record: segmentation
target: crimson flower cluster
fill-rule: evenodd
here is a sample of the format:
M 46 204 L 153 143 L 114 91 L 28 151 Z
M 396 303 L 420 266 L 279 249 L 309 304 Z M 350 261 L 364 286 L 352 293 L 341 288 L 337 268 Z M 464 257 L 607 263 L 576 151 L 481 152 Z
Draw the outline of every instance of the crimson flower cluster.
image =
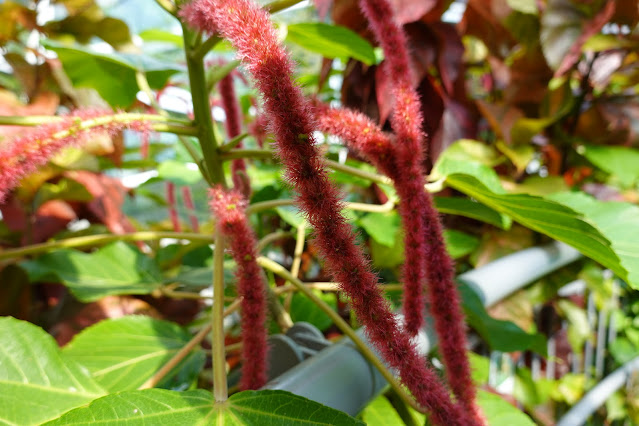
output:
M 92 134 L 103 132 L 114 134 L 124 129 L 130 129 L 148 133 L 149 129 L 148 125 L 143 120 L 124 122 L 105 120 L 102 124 L 90 126 L 82 126 L 83 121 L 96 120 L 102 117 L 112 115 L 113 111 L 93 109 L 83 109 L 74 111 L 55 122 L 39 126 L 12 140 L 0 145 L 0 203 L 4 201 L 11 190 L 16 187 L 24 177 L 36 171 L 64 148 L 70 146 L 79 146 Z
M 207 32 L 218 32 L 232 43 L 251 74 L 263 98 L 265 112 L 269 119 L 270 129 L 276 138 L 278 154 L 286 168 L 286 177 L 298 193 L 297 202 L 315 231 L 316 243 L 329 271 L 345 293 L 350 297 L 352 306 L 359 319 L 365 326 L 370 338 L 390 366 L 397 369 L 404 383 L 411 391 L 419 403 L 428 409 L 434 422 L 441 425 L 470 425 L 479 423 L 472 414 L 453 402 L 434 371 L 417 352 L 408 333 L 404 331 L 393 315 L 387 302 L 377 287 L 377 279 L 361 249 L 356 244 L 354 234 L 341 212 L 342 204 L 338 191 L 330 182 L 312 134 L 316 127 L 311 107 L 297 86 L 292 83 L 293 64 L 289 56 L 280 44 L 267 13 L 249 0 L 196 0 L 185 7 L 180 14 L 192 25 Z M 402 85 L 396 95 L 402 97 L 393 120 L 402 122 L 403 127 L 396 126 L 399 140 L 419 141 L 421 124 L 417 100 L 409 86 Z M 403 155 L 395 163 L 400 167 L 413 167 L 413 178 L 420 181 L 418 193 L 424 193 L 421 172 L 414 169 L 413 164 L 403 164 L 408 155 Z M 411 209 L 420 209 L 422 204 L 409 204 Z M 410 145 L 402 148 L 405 153 L 411 152 Z
M 216 230 L 228 240 L 233 257 L 237 265 L 236 274 L 238 295 L 241 299 L 241 326 L 243 342 L 242 349 L 243 360 L 240 387 L 244 390 L 253 390 L 258 389 L 266 384 L 267 376 L 267 342 L 266 319 L 266 297 L 265 293 L 266 285 L 262 271 L 256 261 L 257 255 L 256 249 L 257 241 L 246 215 L 246 198 L 236 190 L 228 191 L 219 186 L 210 190 L 210 208 L 217 219 Z

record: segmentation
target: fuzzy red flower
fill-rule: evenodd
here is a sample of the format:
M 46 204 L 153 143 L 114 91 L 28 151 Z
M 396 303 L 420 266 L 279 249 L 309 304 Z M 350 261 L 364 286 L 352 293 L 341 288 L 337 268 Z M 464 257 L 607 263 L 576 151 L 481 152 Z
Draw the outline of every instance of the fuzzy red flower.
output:
M 232 74 L 228 74 L 219 82 L 218 87 L 222 101 L 222 107 L 225 112 L 226 118 L 225 124 L 227 135 L 229 139 L 235 138 L 241 134 L 241 114 L 239 102 L 235 91 Z M 238 190 L 248 198 L 250 195 L 250 186 L 246 172 L 246 165 L 244 159 L 234 159 L 231 164 L 231 171 L 234 188 Z M 242 146 L 241 141 L 237 148 Z
M 330 272 L 349 297 L 359 319 L 366 327 L 367 333 L 386 361 L 398 371 L 404 383 L 423 406 L 430 410 L 432 420 L 439 425 L 473 425 L 472 419 L 453 403 L 435 373 L 418 354 L 408 334 L 402 330 L 377 286 L 377 278 L 371 271 L 369 263 L 355 242 L 355 236 L 341 212 L 342 203 L 337 190 L 330 182 L 312 135 L 315 125 L 311 117 L 310 106 L 303 97 L 299 88 L 292 83 L 293 65 L 287 53 L 280 45 L 267 13 L 248 0 L 196 0 L 185 13 L 199 16 L 206 15 L 204 30 L 217 30 L 235 46 L 263 97 L 265 113 L 269 116 L 271 129 L 275 136 L 280 157 L 285 166 L 287 179 L 299 193 L 298 202 L 316 233 L 316 242 Z M 198 17 L 189 22 L 201 22 Z
M 91 133 L 106 132 L 113 134 L 126 128 L 148 132 L 148 126 L 142 121 L 136 121 L 124 122 L 120 121 L 100 120 L 113 114 L 113 111 L 97 110 L 77 110 L 55 122 L 36 127 L 10 141 L 2 143 L 0 147 L 0 202 L 4 201 L 9 192 L 18 185 L 21 179 L 34 172 L 41 166 L 45 164 L 65 147 L 81 145 Z
M 240 387 L 244 390 L 255 390 L 261 388 L 267 382 L 267 349 L 266 310 L 266 283 L 261 269 L 256 261 L 257 255 L 256 247 L 257 241 L 246 215 L 246 201 L 243 195 L 234 190 L 228 192 L 219 186 L 210 190 L 210 204 L 213 214 L 217 217 L 216 230 L 228 239 L 232 254 L 237 266 L 236 274 L 237 280 L 237 291 L 241 301 L 241 325 L 243 340 L 242 353 L 243 361 Z
M 446 370 L 446 377 L 461 406 L 476 417 L 476 422 L 481 423 L 475 404 L 475 389 L 471 379 L 470 368 L 466 353 L 466 340 L 465 325 L 460 302 L 454 279 L 454 265 L 446 251 L 440 221 L 430 195 L 424 190 L 422 141 L 423 137 L 421 108 L 417 94 L 412 87 L 413 78 L 407 48 L 406 37 L 402 28 L 395 20 L 395 14 L 388 0 L 360 0 L 360 5 L 369 22 L 370 27 L 384 50 L 386 64 L 396 102 L 390 121 L 397 136 L 396 157 L 396 172 L 388 175 L 394 180 L 400 200 L 399 210 L 406 230 L 404 275 L 405 289 L 404 307 L 407 329 L 414 334 L 422 325 L 421 313 L 424 306 L 421 290 L 425 276 L 429 282 L 427 288 L 430 301 L 430 309 L 435 321 L 435 328 L 440 339 L 440 349 Z

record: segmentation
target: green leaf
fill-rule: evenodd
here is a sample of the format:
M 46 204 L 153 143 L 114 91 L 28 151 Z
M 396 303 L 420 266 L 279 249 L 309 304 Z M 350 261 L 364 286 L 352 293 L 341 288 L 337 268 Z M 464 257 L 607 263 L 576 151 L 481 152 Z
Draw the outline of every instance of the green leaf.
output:
M 468 198 L 456 197 L 437 197 L 433 197 L 435 206 L 440 213 L 458 215 L 485 222 L 505 230 L 510 228 L 512 221 L 509 217 L 498 212 L 478 202 Z
M 55 418 L 73 408 L 84 405 L 106 393 L 75 361 L 64 356 L 51 336 L 41 329 L 29 323 L 9 317 L 0 318 L 0 423 L 12 425 L 36 425 Z
M 280 206 L 275 209 L 278 214 L 282 220 L 290 225 L 294 228 L 298 228 L 304 223 L 305 219 L 303 213 L 295 206 Z
M 563 192 L 546 197 L 563 204 L 580 213 L 602 233 L 611 243 L 612 248 L 620 259 L 620 263 L 626 273 L 622 275 L 609 265 L 604 264 L 614 271 L 621 277 L 626 280 L 631 287 L 639 290 L 639 207 L 629 203 L 617 202 L 601 202 L 582 192 Z
M 528 416 L 517 408 L 510 404 L 501 397 L 485 390 L 479 389 L 477 393 L 477 402 L 488 424 L 492 426 L 510 426 L 514 425 L 521 426 L 534 426 L 535 424 Z
M 296 293 L 292 298 L 290 314 L 293 322 L 303 321 L 312 324 L 322 331 L 328 329 L 333 323 L 330 317 L 309 299 L 301 293 Z M 318 290 L 313 290 L 313 292 L 335 310 L 337 309 L 337 299 L 335 293 L 329 292 L 325 293 Z
M 133 246 L 122 242 L 116 242 L 89 254 L 84 253 L 76 250 L 64 249 L 45 254 L 34 260 L 22 262 L 20 266 L 27 271 L 31 282 L 56 280 L 66 285 L 77 299 L 84 302 L 95 301 L 109 295 L 136 294 L 148 294 L 161 285 L 163 279 L 156 263 Z
M 507 0 L 507 5 L 512 9 L 524 13 L 536 15 L 538 14 L 537 5 L 536 0 Z
M 488 343 L 492 350 L 497 350 L 503 352 L 509 352 L 531 350 L 536 352 L 545 356 L 547 348 L 545 337 L 541 334 L 537 334 L 528 333 L 512 322 L 494 319 L 487 313 L 477 293 L 470 287 L 463 283 L 458 287 L 462 298 L 462 303 L 465 314 L 467 318 L 467 323 L 476 330 L 484 340 Z
M 615 146 L 602 146 L 588 145 L 579 148 L 578 152 L 586 157 L 589 161 L 602 170 L 618 178 L 623 186 L 629 187 L 639 180 L 639 150 L 627 147 Z
M 568 319 L 569 327 L 568 325 L 567 337 L 572 349 L 576 353 L 581 353 L 583 347 L 586 341 L 593 337 L 593 331 L 587 317 L 586 311 L 575 304 L 567 300 L 558 300 L 557 305 L 563 314 Z
M 148 29 L 143 31 L 138 34 L 145 42 L 163 42 L 170 43 L 174 45 L 179 48 L 183 48 L 184 42 L 182 36 L 163 30 L 159 29 Z
M 507 194 L 501 185 L 497 174 L 490 168 L 475 162 L 459 161 L 449 158 L 445 152 L 439 158 L 435 168 L 439 176 L 445 177 L 448 185 L 501 213 L 506 214 L 524 226 L 566 243 L 610 269 L 623 279 L 628 279 L 628 272 L 622 265 L 609 240 L 578 213 L 572 209 L 556 202 L 539 197 L 522 194 Z
M 214 404 L 212 393 L 202 390 L 179 392 L 157 389 L 148 389 L 141 391 L 127 391 L 107 396 L 96 400 L 86 407 L 76 409 L 46 425 L 86 425 L 100 423 L 129 426 L 155 424 L 196 425 L 214 424 L 220 426 L 265 425 L 363 425 L 363 423 L 339 411 L 287 392 L 266 390 L 260 391 L 247 391 L 234 394 L 224 404 Z
M 161 179 L 170 181 L 177 185 L 184 186 L 190 186 L 197 183 L 203 179 L 198 167 L 191 168 L 185 163 L 172 160 L 162 161 L 158 167 L 158 178 Z
M 127 316 L 121 318 L 104 320 L 84 330 L 73 338 L 72 342 L 62 350 L 65 355 L 88 369 L 95 381 L 110 392 L 136 389 L 145 382 L 175 355 L 193 336 L 175 323 L 142 316 Z M 162 380 L 159 386 L 164 387 L 170 384 L 172 376 L 179 375 L 187 380 L 176 384 L 186 388 L 195 380 L 204 364 L 205 356 L 202 350 L 198 348 L 192 352 Z
M 392 212 L 378 213 L 369 213 L 362 217 L 358 222 L 361 227 L 377 242 L 382 245 L 389 247 L 393 247 L 401 226 L 400 217 L 396 211 L 390 211 Z
M 325 57 L 330 58 L 339 58 L 343 59 L 352 58 L 356 59 L 368 65 L 374 65 L 376 61 L 374 50 L 370 43 L 351 30 L 345 27 L 320 23 L 301 23 L 288 26 L 287 40 L 300 46 L 308 50 L 321 54 Z
M 490 371 L 490 360 L 487 358 L 471 351 L 472 352 L 468 352 L 468 358 L 470 363 L 471 369 L 471 373 L 473 382 L 478 386 L 484 385 L 488 383 Z
M 139 89 L 136 80 L 136 71 L 145 72 L 150 85 L 153 89 L 160 89 L 173 74 L 185 69 L 172 63 L 165 63 L 151 57 L 138 54 L 118 53 L 100 53 L 79 47 L 69 47 L 59 43 L 48 41 L 44 45 L 49 49 L 55 51 L 63 65 L 65 71 L 75 87 L 86 87 L 95 89 L 105 101 L 113 107 L 127 107 L 132 104 Z
M 405 424 L 395 409 L 385 396 L 381 395 L 367 405 L 362 414 L 362 418 L 368 426 L 379 426 L 400 425 Z
M 443 235 L 447 251 L 453 259 L 457 259 L 467 255 L 474 251 L 479 245 L 479 239 L 466 233 L 454 230 L 444 230 Z

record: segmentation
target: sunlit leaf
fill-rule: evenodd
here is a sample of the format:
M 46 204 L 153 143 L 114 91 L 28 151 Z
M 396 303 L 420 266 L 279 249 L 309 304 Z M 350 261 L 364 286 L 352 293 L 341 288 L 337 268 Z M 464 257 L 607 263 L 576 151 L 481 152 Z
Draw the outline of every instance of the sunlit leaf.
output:
M 62 350 L 66 356 L 89 370 L 94 380 L 110 392 L 136 389 L 155 373 L 191 339 L 192 335 L 174 323 L 141 316 L 128 316 L 121 318 L 104 320 L 82 331 Z M 175 386 L 187 388 L 203 367 L 205 356 L 201 348 L 193 351 L 160 382 L 159 387 Z M 170 380 L 176 375 L 183 377 L 182 383 L 175 383 Z
M 106 393 L 74 360 L 66 358 L 61 352 L 52 337 L 43 330 L 27 322 L 20 321 L 10 317 L 0 318 L 0 423 L 10 425 L 36 425 L 57 417 L 68 410 L 84 405 Z
M 162 88 L 171 75 L 184 70 L 184 68 L 173 63 L 165 63 L 151 57 L 138 54 L 119 53 L 100 53 L 77 46 L 72 48 L 48 40 L 46 47 L 56 52 L 63 66 L 66 73 L 75 87 L 86 87 L 95 89 L 105 101 L 113 107 L 127 107 L 132 104 L 139 89 L 136 80 L 136 71 L 145 72 L 151 87 L 157 89 Z
M 32 282 L 45 281 L 61 282 L 67 286 L 78 300 L 88 302 L 97 300 L 108 295 L 137 294 L 148 294 L 161 285 L 162 279 L 159 269 L 156 263 L 131 245 L 121 242 L 116 242 L 89 254 L 69 249 L 62 249 L 47 253 L 34 260 L 22 262 L 21 266 L 26 270 Z
M 89 406 L 76 409 L 46 425 L 82 425 L 100 423 L 129 426 L 155 424 L 197 425 L 214 424 L 219 426 L 270 425 L 282 424 L 294 426 L 309 425 L 363 425 L 363 423 L 339 411 L 290 393 L 282 391 L 247 391 L 234 394 L 223 404 L 214 404 L 214 399 L 210 392 L 202 390 L 180 392 L 157 389 L 150 389 L 141 391 L 127 391 L 107 396 L 92 402 Z
M 488 424 L 492 426 L 510 426 L 514 425 L 521 426 L 534 426 L 535 424 L 529 417 L 516 407 L 510 404 L 501 397 L 490 392 L 480 389 L 477 394 L 477 402 Z
M 605 146 L 587 145 L 580 148 L 578 151 L 597 167 L 618 178 L 622 185 L 629 187 L 639 180 L 639 150 L 635 148 L 624 147 L 620 146 Z
M 366 407 L 362 413 L 362 418 L 368 426 L 378 426 L 401 425 L 405 423 L 392 405 L 384 395 L 380 395 L 370 403 Z
M 351 30 L 345 27 L 320 23 L 301 23 L 288 26 L 287 40 L 314 52 L 319 53 L 328 58 L 354 58 L 368 65 L 372 65 L 376 62 L 374 50 L 370 43 Z

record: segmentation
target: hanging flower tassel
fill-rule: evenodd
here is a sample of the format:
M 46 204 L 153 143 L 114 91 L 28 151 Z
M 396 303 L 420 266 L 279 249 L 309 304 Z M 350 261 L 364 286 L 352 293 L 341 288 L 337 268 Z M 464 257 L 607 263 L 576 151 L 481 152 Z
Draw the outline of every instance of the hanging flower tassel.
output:
M 228 192 L 219 186 L 210 190 L 210 208 L 217 219 L 216 228 L 229 242 L 233 258 L 237 265 L 236 275 L 238 295 L 241 299 L 241 327 L 243 339 L 242 352 L 243 362 L 240 386 L 242 390 L 256 390 L 265 385 L 267 380 L 267 349 L 266 310 L 266 283 L 261 269 L 256 262 L 257 254 L 256 248 L 257 241 L 246 215 L 246 201 L 243 195 L 234 190 Z
M 411 391 L 419 403 L 430 411 L 432 422 L 441 425 L 473 425 L 472 417 L 455 405 L 432 368 L 427 368 L 425 360 L 419 355 L 408 334 L 403 331 L 390 310 L 388 303 L 377 287 L 377 277 L 372 273 L 368 262 L 355 242 L 355 236 L 341 212 L 342 204 L 337 190 L 331 183 L 312 135 L 315 125 L 311 117 L 310 105 L 305 101 L 299 88 L 292 83 L 293 63 L 278 41 L 276 32 L 269 20 L 268 14 L 257 5 L 247 0 L 197 0 L 182 10 L 182 15 L 192 24 L 205 24 L 198 28 L 209 31 L 217 30 L 235 46 L 263 97 L 264 107 L 277 143 L 278 154 L 286 168 L 286 177 L 299 194 L 297 202 L 316 232 L 316 242 L 329 270 L 342 289 L 350 298 L 354 311 L 366 329 L 371 340 L 391 367 L 397 369 L 404 383 Z
M 470 367 L 466 353 L 466 339 L 465 324 L 460 302 L 454 279 L 454 265 L 446 251 L 440 220 L 429 193 L 424 190 L 424 177 L 422 172 L 423 150 L 423 141 L 421 106 L 417 95 L 412 86 L 413 75 L 409 63 L 406 37 L 402 28 L 396 21 L 392 5 L 386 0 L 360 0 L 360 6 L 368 19 L 370 27 L 383 49 L 395 100 L 394 110 L 391 116 L 391 123 L 397 136 L 395 173 L 388 175 L 394 180 L 400 201 L 399 209 L 406 230 L 404 271 L 405 289 L 404 307 L 407 329 L 414 334 L 424 324 L 421 315 L 424 305 L 421 288 L 425 277 L 428 281 L 427 290 L 430 302 L 430 311 L 435 321 L 435 328 L 440 340 L 440 350 L 446 370 L 446 377 L 461 407 L 475 416 L 477 423 L 482 421 L 475 403 L 475 389 L 471 379 Z
M 228 139 L 233 139 L 241 134 L 241 114 L 239 102 L 235 91 L 232 74 L 228 74 L 219 82 L 218 87 L 222 102 L 222 107 L 225 113 L 226 117 L 225 125 Z M 251 190 L 246 171 L 246 165 L 244 159 L 236 159 L 231 162 L 231 171 L 234 188 L 240 191 L 246 198 L 250 198 L 250 194 Z M 239 148 L 243 147 L 241 141 L 237 146 Z
M 106 132 L 113 135 L 124 129 L 138 130 L 146 134 L 151 128 L 145 121 L 138 119 L 125 120 L 126 114 L 115 121 L 113 111 L 86 109 L 84 110 L 77 110 L 68 115 L 56 118 L 55 122 L 42 125 L 28 131 L 12 140 L 0 144 L 0 204 L 4 201 L 9 192 L 18 185 L 22 178 L 36 171 L 64 148 L 74 146 L 81 146 L 91 134 Z

